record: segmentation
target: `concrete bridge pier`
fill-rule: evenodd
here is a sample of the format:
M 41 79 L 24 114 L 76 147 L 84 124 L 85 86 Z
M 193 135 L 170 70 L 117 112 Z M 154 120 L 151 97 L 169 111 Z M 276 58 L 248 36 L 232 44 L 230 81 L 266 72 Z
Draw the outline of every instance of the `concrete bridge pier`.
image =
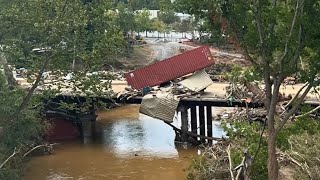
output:
M 82 119 L 81 122 L 81 129 L 82 133 L 81 133 L 84 145 L 85 144 L 91 143 L 94 139 L 95 129 L 95 121 L 96 123 L 95 119 Z

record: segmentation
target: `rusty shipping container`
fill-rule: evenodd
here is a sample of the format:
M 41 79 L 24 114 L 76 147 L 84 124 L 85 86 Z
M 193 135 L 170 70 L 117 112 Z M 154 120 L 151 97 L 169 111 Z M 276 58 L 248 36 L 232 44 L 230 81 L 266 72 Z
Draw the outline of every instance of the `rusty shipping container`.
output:
M 206 45 L 201 47 L 197 48 L 169 58 L 133 71 L 125 74 L 125 77 L 128 83 L 132 88 L 137 89 L 141 89 L 145 87 L 151 87 L 177 78 L 196 71 L 205 68 L 214 64 L 214 60 L 212 56 L 208 47 Z

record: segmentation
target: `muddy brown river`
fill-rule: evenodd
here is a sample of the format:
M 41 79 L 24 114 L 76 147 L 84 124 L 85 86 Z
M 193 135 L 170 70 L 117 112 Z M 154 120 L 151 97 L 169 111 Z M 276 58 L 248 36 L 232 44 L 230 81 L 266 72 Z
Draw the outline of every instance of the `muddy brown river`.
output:
M 79 140 L 68 142 L 61 142 L 55 149 L 55 153 L 51 155 L 35 157 L 29 162 L 25 171 L 24 179 L 29 180 L 63 180 L 67 179 L 82 180 L 111 180 L 115 179 L 144 180 L 176 180 L 185 179 L 187 174 L 186 170 L 192 161 L 193 157 L 197 156 L 197 149 L 188 147 L 186 150 L 182 145 L 174 143 L 175 134 L 171 127 L 160 121 L 138 113 L 139 106 L 135 105 L 131 105 L 107 111 L 99 112 L 96 127 L 96 132 L 95 137 L 91 143 L 84 144 Z

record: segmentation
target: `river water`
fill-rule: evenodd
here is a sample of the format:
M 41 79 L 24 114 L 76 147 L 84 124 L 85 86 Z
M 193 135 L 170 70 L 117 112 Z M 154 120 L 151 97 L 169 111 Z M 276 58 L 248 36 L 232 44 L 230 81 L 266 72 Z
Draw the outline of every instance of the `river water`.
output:
M 186 170 L 192 161 L 193 157 L 197 156 L 197 149 L 188 147 L 187 150 L 178 144 L 174 143 L 175 134 L 171 127 L 160 121 L 144 115 L 139 114 L 139 105 L 131 105 L 110 110 L 99 112 L 96 127 L 96 134 L 94 140 L 90 143 L 84 144 L 79 140 L 68 142 L 62 142 L 56 146 L 54 154 L 32 158 L 25 171 L 25 180 L 62 180 L 66 179 L 85 180 L 109 180 L 118 179 L 141 180 L 176 180 L 185 179 L 187 174 Z

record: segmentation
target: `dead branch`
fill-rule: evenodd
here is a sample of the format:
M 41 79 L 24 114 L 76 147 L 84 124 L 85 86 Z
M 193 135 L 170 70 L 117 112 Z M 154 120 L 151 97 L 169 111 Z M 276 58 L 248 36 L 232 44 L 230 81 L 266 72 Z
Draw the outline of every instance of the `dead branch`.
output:
M 28 92 L 26 96 L 24 98 L 17 111 L 17 115 L 18 114 L 25 108 L 26 108 L 35 90 L 38 86 L 40 81 L 41 81 L 42 76 L 50 61 L 50 58 L 48 57 L 46 57 L 46 59 L 43 64 L 37 76 L 36 80 L 31 88 Z
M 312 178 L 311 172 L 306 168 L 303 166 L 303 164 L 298 161 L 290 156 L 290 155 L 286 153 L 282 153 L 281 152 L 282 156 L 287 157 L 288 160 L 298 166 L 301 170 L 306 171 L 310 179 L 311 178 Z
M 320 106 L 317 107 L 306 113 L 301 115 L 296 116 L 294 117 L 299 118 L 307 116 L 315 112 L 320 109 Z
M 277 126 L 275 130 L 275 134 L 278 134 L 281 130 L 289 118 L 295 113 L 297 109 L 304 99 L 310 90 L 313 86 L 313 83 L 309 83 L 303 94 L 299 97 L 293 106 L 284 117 L 283 119 L 282 117 L 282 121 L 280 121 L 278 126 Z
M 245 174 L 244 170 L 245 166 L 244 168 L 245 164 L 245 161 L 246 157 L 244 156 L 242 160 L 241 164 L 236 167 L 235 170 L 237 170 L 237 175 L 235 180 L 240 180 L 241 174 Z
M 52 149 L 54 145 L 58 145 L 58 143 L 54 143 L 52 144 L 47 144 L 39 145 L 34 147 L 28 151 L 23 155 L 22 160 L 24 158 L 32 152 L 36 150 L 37 149 L 45 147 L 45 148 Z
M 0 169 L 2 169 L 7 162 L 16 155 L 20 152 L 21 148 L 17 150 L 15 146 L 14 151 L 0 166 Z
M 230 143 L 227 148 L 227 152 L 229 161 L 229 171 L 231 176 L 231 180 L 234 180 L 234 175 L 232 169 L 233 165 L 232 162 L 230 150 Z
M 289 101 L 287 105 L 285 105 L 285 109 L 286 109 L 292 105 L 296 100 L 299 96 L 302 91 L 309 83 L 308 82 L 306 83 L 301 87 L 293 98 Z
M 223 138 L 209 137 L 201 135 L 196 134 L 188 131 L 182 130 L 176 127 L 168 122 L 162 121 L 167 124 L 174 129 L 174 130 L 179 132 L 182 133 L 189 135 L 189 136 L 198 137 L 201 139 L 206 139 L 210 140 L 219 141 L 223 140 Z

